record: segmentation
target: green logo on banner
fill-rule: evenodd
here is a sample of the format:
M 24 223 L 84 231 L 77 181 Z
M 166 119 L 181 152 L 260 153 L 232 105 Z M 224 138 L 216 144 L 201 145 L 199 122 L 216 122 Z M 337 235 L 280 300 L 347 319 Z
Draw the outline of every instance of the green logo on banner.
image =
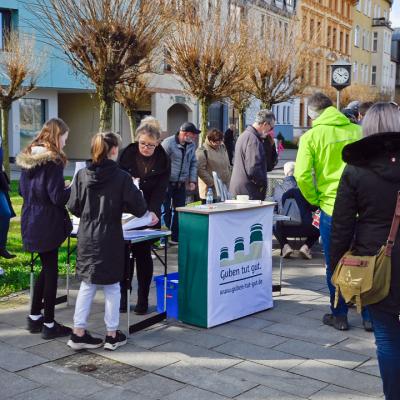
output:
M 240 263 L 242 263 L 261 258 L 263 245 L 263 225 L 259 223 L 252 225 L 250 229 L 250 237 L 249 250 L 248 254 L 245 254 L 244 237 L 237 237 L 234 242 L 234 252 L 233 259 L 229 259 L 229 247 L 222 247 L 220 251 L 220 267 L 226 267 L 234 265 Z

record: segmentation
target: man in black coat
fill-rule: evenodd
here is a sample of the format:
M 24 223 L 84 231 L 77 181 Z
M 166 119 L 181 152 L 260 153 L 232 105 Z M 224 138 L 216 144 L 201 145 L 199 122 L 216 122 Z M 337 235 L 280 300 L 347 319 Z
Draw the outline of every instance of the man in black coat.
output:
M 267 170 L 265 153 L 263 145 L 263 141 L 269 132 L 275 126 L 275 116 L 270 110 L 261 110 L 256 114 L 256 119 L 253 125 L 247 127 L 245 131 L 240 135 L 235 148 L 235 157 L 230 185 L 230 191 L 233 196 L 240 195 L 248 195 L 250 199 L 261 200 L 265 200 L 267 185 Z
M 224 134 L 224 144 L 226 148 L 228 155 L 230 164 L 233 165 L 233 160 L 235 144 L 235 125 L 231 124 Z

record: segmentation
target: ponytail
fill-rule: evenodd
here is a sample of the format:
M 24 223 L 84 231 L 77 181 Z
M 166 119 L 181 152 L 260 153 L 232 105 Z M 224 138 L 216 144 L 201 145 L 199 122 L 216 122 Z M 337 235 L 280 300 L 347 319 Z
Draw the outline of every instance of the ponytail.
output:
M 121 140 L 121 136 L 111 132 L 107 132 L 105 133 L 98 133 L 92 138 L 91 147 L 91 152 L 92 162 L 95 164 L 100 164 L 103 160 L 107 159 L 108 155 L 110 151 L 113 147 L 119 147 Z

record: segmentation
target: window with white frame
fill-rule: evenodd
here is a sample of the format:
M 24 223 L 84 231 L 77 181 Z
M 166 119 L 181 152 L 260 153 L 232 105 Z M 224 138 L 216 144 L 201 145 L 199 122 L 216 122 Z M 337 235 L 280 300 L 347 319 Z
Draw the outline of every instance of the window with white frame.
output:
M 354 46 L 359 47 L 360 37 L 360 28 L 357 24 L 354 30 Z
M 376 84 L 376 75 L 377 67 L 375 66 L 371 66 L 371 85 L 375 86 Z
M 358 78 L 358 63 L 356 62 L 354 62 L 353 67 L 353 77 L 355 82 L 357 82 Z
M 368 17 L 371 17 L 372 7 L 372 0 L 369 0 L 368 3 Z
M 361 6 L 362 8 L 361 4 L 361 0 L 358 0 L 356 4 L 356 9 L 357 11 L 361 11 Z
M 378 32 L 373 32 L 372 44 L 371 49 L 372 52 L 377 52 L 378 44 Z

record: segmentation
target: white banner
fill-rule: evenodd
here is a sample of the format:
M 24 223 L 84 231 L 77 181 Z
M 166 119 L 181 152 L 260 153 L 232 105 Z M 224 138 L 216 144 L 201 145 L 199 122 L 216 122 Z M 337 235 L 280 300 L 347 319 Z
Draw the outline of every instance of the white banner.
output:
M 210 327 L 273 307 L 272 292 L 272 227 L 273 207 L 261 207 L 256 209 L 210 214 L 209 219 L 208 269 L 208 326 Z

